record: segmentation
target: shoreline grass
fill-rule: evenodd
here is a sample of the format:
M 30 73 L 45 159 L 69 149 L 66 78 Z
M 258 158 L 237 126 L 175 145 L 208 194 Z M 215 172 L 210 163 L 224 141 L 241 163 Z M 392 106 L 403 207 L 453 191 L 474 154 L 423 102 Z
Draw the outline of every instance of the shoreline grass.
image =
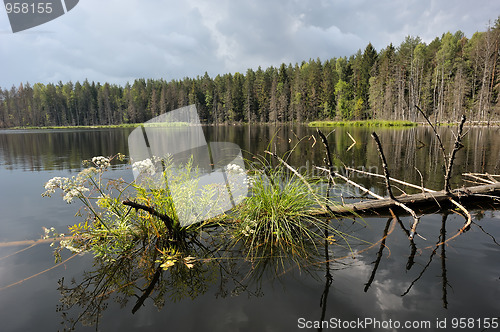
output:
M 396 120 L 360 120 L 356 121 L 313 121 L 308 124 L 309 127 L 340 127 L 344 126 L 357 127 L 414 127 L 419 125 L 418 123 L 410 121 Z
M 104 125 L 86 125 L 64 126 L 21 126 L 5 128 L 0 128 L 0 129 L 11 130 L 32 130 L 39 129 L 43 130 L 48 129 L 99 129 L 122 128 L 135 128 L 144 125 L 144 127 L 156 127 L 169 126 L 176 127 L 189 126 L 188 123 L 179 122 L 177 123 L 134 123 L 126 124 Z
M 402 128 L 407 128 L 419 126 L 428 126 L 428 124 L 424 122 L 417 122 L 398 120 L 355 120 L 351 121 L 314 121 L 307 123 L 300 123 L 309 127 L 369 127 Z M 161 126 L 163 123 L 158 124 L 154 123 L 149 124 L 145 123 L 128 123 L 126 124 L 102 125 L 85 125 L 63 126 L 20 126 L 4 128 L 0 128 L 0 130 L 25 130 L 76 129 L 102 129 L 125 128 L 135 128 L 144 125 L 147 127 Z M 468 121 L 464 126 L 471 127 L 493 127 L 500 126 L 500 122 L 496 121 L 493 121 L 489 123 L 476 121 Z M 434 124 L 437 126 L 455 126 L 459 124 L 458 122 L 440 122 Z M 190 124 L 184 123 L 169 124 L 175 126 L 187 126 Z M 255 125 L 255 123 L 238 123 L 237 125 Z M 276 125 L 273 123 L 257 123 L 257 125 Z M 218 124 L 216 125 L 223 126 L 234 125 L 236 124 Z M 202 126 L 214 126 L 215 124 L 202 124 Z M 291 124 L 289 123 L 281 123 L 284 124 Z
M 137 127 L 141 125 L 140 123 L 136 123 L 132 124 L 128 124 L 110 125 L 85 125 L 63 126 L 20 126 L 5 128 L 1 129 L 8 130 L 26 130 L 43 129 L 41 130 L 50 129 L 97 129 L 104 128 L 102 129 L 113 128 L 133 128 Z

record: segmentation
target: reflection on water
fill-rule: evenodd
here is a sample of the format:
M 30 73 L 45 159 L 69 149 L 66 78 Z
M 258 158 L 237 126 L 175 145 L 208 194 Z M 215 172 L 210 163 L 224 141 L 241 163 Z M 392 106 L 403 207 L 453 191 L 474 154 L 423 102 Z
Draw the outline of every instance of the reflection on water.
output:
M 28 171 L 80 169 L 82 159 L 89 159 L 98 155 L 114 155 L 118 152 L 128 154 L 127 139 L 133 128 L 117 128 L 113 129 L 45 130 L 0 130 L 0 165 L 8 169 L 20 169 Z M 266 150 L 276 150 L 280 156 L 293 149 L 289 162 L 304 171 L 317 172 L 312 165 L 323 165 L 324 152 L 319 141 L 311 137 L 317 130 L 303 126 L 296 126 L 247 125 L 243 126 L 207 126 L 203 127 L 207 142 L 222 141 L 235 143 L 246 151 L 244 157 L 251 161 L 253 154 L 262 154 Z M 438 186 L 442 184 L 443 164 L 441 154 L 432 130 L 428 127 L 418 127 L 402 130 L 376 129 L 388 159 L 391 174 L 405 181 L 420 183 L 420 176 L 416 168 L 422 173 L 428 187 Z M 460 174 L 465 171 L 500 173 L 500 128 L 473 128 L 469 129 L 463 141 L 464 147 L 457 155 L 453 182 L 456 186 L 460 181 Z M 323 128 L 336 159 L 335 164 L 340 168 L 345 162 L 348 166 L 361 167 L 373 170 L 378 168 L 380 164 L 375 145 L 370 135 L 374 128 L 352 127 L 343 127 L 335 129 Z M 439 131 L 446 148 L 451 151 L 454 137 L 452 132 L 455 128 L 439 127 Z M 356 140 L 356 144 L 348 151 L 353 142 L 348 133 Z
M 119 153 L 128 154 L 127 137 L 134 128 L 121 128 L 116 130 L 110 129 L 46 130 L 0 130 L 0 166 L 9 169 L 21 169 L 27 171 L 38 171 L 79 169 L 82 161 L 99 155 L 110 156 Z
M 207 322 L 205 315 L 211 315 L 216 308 L 203 308 L 203 303 L 210 303 L 210 298 L 219 299 L 216 303 L 228 299 L 240 308 L 245 308 L 242 321 L 233 321 L 239 309 L 229 309 L 221 318 L 232 318 L 219 326 L 228 331 L 244 327 L 251 329 L 271 327 L 281 330 L 296 329 L 297 320 L 301 317 L 308 321 L 319 321 L 332 319 L 351 320 L 374 318 L 378 320 L 431 321 L 463 315 L 473 318 L 496 317 L 500 308 L 497 297 L 500 268 L 491 263 L 500 258 L 498 244 L 484 251 L 480 258 L 465 243 L 473 241 L 475 245 L 491 245 L 497 239 L 486 240 L 484 228 L 471 238 L 467 234 L 451 242 L 446 242 L 447 236 L 453 235 L 462 221 L 459 216 L 444 214 L 425 220 L 434 224 L 424 226 L 427 239 L 408 240 L 408 219 L 368 219 L 366 224 L 340 221 L 340 229 L 360 237 L 364 241 L 351 239 L 351 249 L 342 249 L 339 245 L 326 243 L 322 256 L 303 264 L 299 272 L 297 265 L 277 266 L 269 256 L 260 269 L 254 270 L 253 265 L 244 260 L 244 252 L 234 250 L 212 253 L 199 246 L 192 255 L 203 257 L 191 270 L 182 265 L 167 271 L 152 268 L 151 260 L 138 266 L 130 261 L 119 261 L 98 265 L 71 283 L 61 280 L 59 290 L 62 296 L 60 309 L 67 324 L 74 324 L 76 319 L 83 323 L 110 326 L 110 319 L 104 311 L 113 303 L 123 308 L 121 314 L 130 319 L 143 311 L 150 312 L 153 307 L 169 312 L 180 303 L 192 301 L 193 307 L 190 313 L 196 320 Z M 274 312 L 275 318 L 263 323 L 250 313 L 261 312 L 253 306 L 264 304 Z M 175 320 L 167 322 L 173 330 L 183 330 L 186 322 Z M 498 234 L 500 226 L 485 224 L 489 231 Z M 276 257 L 284 253 L 275 252 Z M 282 275 L 283 269 L 289 273 Z
M 5 242 L 37 239 L 42 233 L 42 226 L 64 227 L 75 222 L 76 205 L 66 205 L 56 198 L 42 200 L 43 183 L 53 176 L 66 176 L 81 168 L 81 159 L 127 152 L 127 138 L 131 129 L 70 131 L 0 131 L 0 320 L 5 331 L 55 331 L 74 320 L 93 322 L 98 319 L 101 330 L 251 331 L 264 330 L 298 330 L 298 321 L 375 319 L 379 320 L 426 321 L 448 318 L 448 326 L 454 317 L 495 318 L 500 311 L 500 247 L 500 213 L 482 209 L 473 212 L 473 223 L 469 231 L 447 242 L 464 224 L 464 217 L 454 214 L 424 216 L 419 226 L 420 237 L 408 240 L 411 218 L 369 218 L 355 222 L 350 220 L 332 221 L 337 227 L 357 238 L 350 238 L 350 248 L 334 242 L 327 244 L 321 255 L 299 269 L 293 264 L 277 267 L 272 260 L 256 269 L 239 250 L 210 252 L 211 245 L 194 247 L 197 257 L 205 258 L 191 269 L 181 267 L 160 273 L 153 267 L 154 249 L 148 255 L 93 266 L 94 260 L 88 255 L 73 257 L 62 265 L 12 287 L 4 288 L 54 266 L 51 249 L 46 242 L 25 250 L 26 245 L 5 245 Z M 240 145 L 248 158 L 267 149 L 281 154 L 295 146 L 300 138 L 306 137 L 289 158 L 292 165 L 313 171 L 312 164 L 323 164 L 322 144 L 309 137 L 316 131 L 303 126 L 277 128 L 270 126 L 203 127 L 208 141 L 229 141 Z M 392 175 L 419 184 L 420 178 L 414 166 L 422 172 L 427 187 L 438 188 L 442 186 L 442 162 L 431 132 L 426 127 L 402 130 L 377 130 L 384 148 Z M 457 154 L 454 185 L 461 183 L 460 173 L 465 171 L 500 173 L 500 129 L 471 128 L 464 142 L 465 147 Z M 360 128 L 339 128 L 329 135 L 330 145 L 342 161 L 354 167 L 379 166 L 379 159 L 368 129 Z M 363 184 L 383 194 L 384 187 L 372 179 L 356 178 Z M 114 175 L 132 179 L 132 172 L 125 164 L 114 170 Z M 448 128 L 441 128 L 444 143 L 453 139 Z M 346 150 L 352 143 L 346 131 L 358 142 L 350 151 Z M 76 330 L 86 330 L 81 324 L 76 324 Z

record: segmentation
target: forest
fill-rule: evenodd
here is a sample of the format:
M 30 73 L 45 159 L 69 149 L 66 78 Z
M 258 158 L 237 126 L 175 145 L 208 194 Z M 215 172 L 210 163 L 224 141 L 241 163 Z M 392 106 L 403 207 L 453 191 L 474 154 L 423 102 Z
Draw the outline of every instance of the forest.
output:
M 491 27 L 468 38 L 461 31 L 444 33 L 427 44 L 418 37 L 409 36 L 397 47 L 390 45 L 377 52 L 371 43 L 349 57 L 332 58 L 321 62 L 320 58 L 293 64 L 282 64 L 278 67 L 248 69 L 245 74 L 239 73 L 218 75 L 213 79 L 206 73 L 202 76 L 169 81 L 140 78 L 124 86 L 90 81 L 43 84 L 26 82 L 10 88 L 0 88 L 0 128 L 40 126 L 84 126 L 138 123 L 146 121 L 158 115 L 183 106 L 196 104 L 202 122 L 207 124 L 238 123 L 277 123 L 294 122 L 303 123 L 315 120 L 358 120 L 373 119 L 418 121 L 414 105 L 418 105 L 433 122 L 457 122 L 462 114 L 475 121 L 488 122 L 500 120 L 500 66 L 499 62 L 500 16 Z

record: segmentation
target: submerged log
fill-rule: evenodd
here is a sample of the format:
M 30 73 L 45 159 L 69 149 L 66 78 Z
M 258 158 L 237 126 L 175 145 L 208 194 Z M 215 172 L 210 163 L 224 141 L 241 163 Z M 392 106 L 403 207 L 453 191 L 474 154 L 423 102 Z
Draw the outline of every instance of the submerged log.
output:
M 471 187 L 466 187 L 453 190 L 448 193 L 445 190 L 441 191 L 420 193 L 411 195 L 402 195 L 395 198 L 400 202 L 414 209 L 422 211 L 426 211 L 430 208 L 437 208 L 441 209 L 444 207 L 452 204 L 451 199 L 457 200 L 464 204 L 474 201 L 485 199 L 485 195 L 490 196 L 497 196 L 500 200 L 500 183 L 489 184 Z M 339 215 L 381 214 L 385 215 L 389 212 L 388 209 L 403 211 L 392 198 L 387 198 L 380 200 L 359 202 L 350 204 L 329 206 L 332 213 Z

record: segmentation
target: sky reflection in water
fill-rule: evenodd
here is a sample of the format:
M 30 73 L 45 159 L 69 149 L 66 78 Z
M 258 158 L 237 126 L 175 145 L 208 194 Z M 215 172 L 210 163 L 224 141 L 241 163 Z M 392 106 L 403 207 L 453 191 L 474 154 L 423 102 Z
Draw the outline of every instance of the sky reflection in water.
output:
M 380 245 L 365 251 L 366 244 L 352 242 L 355 257 L 330 264 L 333 281 L 330 287 L 326 304 L 325 319 L 336 318 L 346 320 L 369 317 L 378 319 L 425 320 L 435 322 L 436 318 L 469 317 L 497 317 L 500 310 L 500 247 L 500 213 L 486 210 L 481 219 L 475 218 L 471 230 L 450 242 L 445 248 L 447 286 L 443 288 L 443 251 L 439 247 L 429 263 L 434 246 L 439 240 L 442 215 L 428 215 L 422 218 L 418 231 L 426 240 L 416 237 L 417 251 L 414 264 L 408 272 L 406 266 L 411 250 L 407 236 L 399 224 L 395 224 L 386 241 L 375 277 L 366 293 L 364 290 L 372 272 Z M 61 229 L 79 220 L 74 215 L 79 206 L 65 204 L 58 195 L 42 199 L 43 184 L 54 176 L 72 176 L 81 169 L 80 161 L 96 155 L 107 155 L 126 151 L 126 138 L 130 130 L 117 129 L 110 132 L 104 130 L 86 131 L 11 133 L 0 132 L 0 242 L 38 239 L 43 234 L 42 227 L 52 226 Z M 174 303 L 167 300 L 164 308 L 159 312 L 150 301 L 134 315 L 130 314 L 134 299 L 123 309 L 111 299 L 100 323 L 102 331 L 123 330 L 155 330 L 167 326 L 173 330 L 194 331 L 297 330 L 297 319 L 319 320 L 322 313 L 320 302 L 325 285 L 323 264 L 313 271 L 314 278 L 305 272 L 294 269 L 277 280 L 273 280 L 272 273 L 264 275 L 259 294 L 257 284 L 238 296 L 216 296 L 219 292 L 219 279 L 209 285 L 206 293 L 191 299 L 185 298 Z M 60 328 L 61 315 L 56 310 L 60 296 L 57 282 L 60 278 L 81 280 L 84 271 L 92 269 L 90 256 L 77 256 L 61 266 L 9 288 L 4 287 L 54 266 L 51 247 L 45 243 L 10 256 L 27 245 L 7 246 L 0 244 L 0 320 L 5 331 L 26 331 L 35 328 L 40 331 L 54 331 Z M 261 128 L 240 133 L 224 128 L 217 132 L 209 132 L 208 136 L 240 137 L 235 141 L 244 149 L 259 150 L 270 131 Z M 357 237 L 373 243 L 379 241 L 382 236 L 388 220 L 384 218 L 366 218 L 365 223 L 345 224 L 345 229 L 355 231 Z M 491 172 L 495 171 L 498 161 L 494 158 L 481 158 L 483 145 L 490 156 L 497 154 L 500 137 L 486 133 L 490 140 L 476 146 L 475 152 L 480 156 L 467 157 L 471 171 L 477 166 L 476 159 L 487 160 L 483 165 Z M 464 222 L 463 218 L 451 213 L 446 220 L 446 236 L 451 238 Z M 132 180 L 132 172 L 125 164 L 114 169 L 113 176 L 122 176 L 128 180 Z M 330 245 L 331 258 L 343 256 L 349 252 Z M 405 296 L 401 296 L 418 276 L 429 262 L 426 271 Z M 306 149 L 298 149 L 299 159 L 312 154 L 321 158 L 321 149 L 317 156 Z M 405 217 L 400 219 L 407 229 L 412 221 Z M 443 289 L 446 289 L 447 309 L 443 308 Z M 410 159 L 390 154 L 388 158 L 399 158 L 402 162 Z M 384 133 L 381 138 L 395 136 L 400 133 Z M 432 165 L 428 165 L 423 171 L 432 172 Z M 297 129 L 296 132 L 309 133 L 308 129 Z M 50 145 L 50 142 L 64 142 L 57 146 Z M 360 152 L 353 151 L 351 160 Z M 226 289 L 230 295 L 233 285 Z M 76 330 L 85 330 L 80 324 Z M 56 135 L 53 141 L 47 136 Z M 355 159 L 361 164 L 367 161 Z M 283 134 L 283 141 L 289 137 Z

